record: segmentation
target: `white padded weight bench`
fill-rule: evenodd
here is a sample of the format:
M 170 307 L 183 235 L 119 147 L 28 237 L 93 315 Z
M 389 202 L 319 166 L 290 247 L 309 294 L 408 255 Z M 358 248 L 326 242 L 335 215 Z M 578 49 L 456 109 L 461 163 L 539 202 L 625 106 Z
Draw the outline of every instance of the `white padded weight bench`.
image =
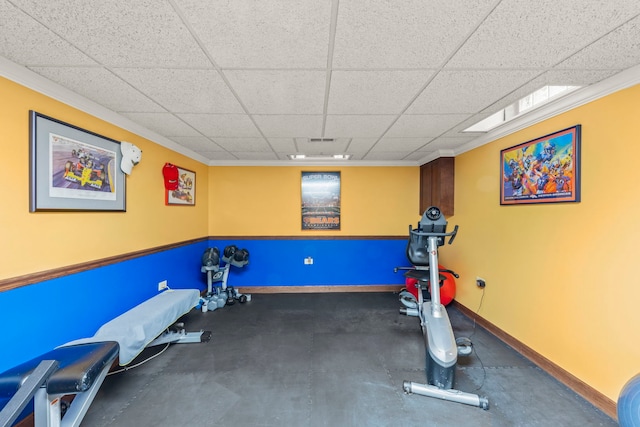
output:
M 115 341 L 119 343 L 119 366 L 126 366 L 147 347 L 168 343 L 197 343 L 210 341 L 211 332 L 207 331 L 191 332 L 187 333 L 182 329 L 175 331 L 169 331 L 168 328 L 197 305 L 200 299 L 200 292 L 194 289 L 178 290 L 169 289 L 147 300 L 100 327 L 94 336 L 72 341 L 63 346 L 92 342 Z

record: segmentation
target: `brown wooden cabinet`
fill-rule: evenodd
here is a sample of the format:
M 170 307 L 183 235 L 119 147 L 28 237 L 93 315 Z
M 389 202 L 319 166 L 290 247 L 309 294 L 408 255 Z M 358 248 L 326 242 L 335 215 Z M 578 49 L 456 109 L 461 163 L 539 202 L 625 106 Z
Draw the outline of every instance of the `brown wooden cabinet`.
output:
M 452 216 L 454 213 L 454 187 L 455 157 L 442 157 L 420 166 L 420 216 L 430 206 L 437 206 L 445 216 Z

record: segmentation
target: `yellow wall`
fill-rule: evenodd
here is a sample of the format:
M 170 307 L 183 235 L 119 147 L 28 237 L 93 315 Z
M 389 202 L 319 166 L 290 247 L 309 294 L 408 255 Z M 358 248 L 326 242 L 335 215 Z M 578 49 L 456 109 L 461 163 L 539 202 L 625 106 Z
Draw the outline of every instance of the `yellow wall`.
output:
M 208 191 L 207 166 L 165 148 L 133 134 L 3 78 L 0 78 L 0 145 L 2 149 L 0 173 L 1 190 L 0 215 L 0 279 L 9 278 L 177 242 L 207 236 Z M 29 109 L 113 139 L 132 142 L 143 150 L 142 161 L 127 179 L 126 213 L 102 212 L 29 212 Z M 175 206 L 169 207 L 164 205 L 162 166 L 168 161 L 197 172 L 196 207 Z
M 479 314 L 489 321 L 615 401 L 623 384 L 640 370 L 640 343 L 637 339 L 637 329 L 640 324 L 640 289 L 637 267 L 640 236 L 640 192 L 638 185 L 640 86 L 636 86 L 593 102 L 456 157 L 456 183 L 455 216 L 450 219 L 450 224 L 460 224 L 460 230 L 454 245 L 442 250 L 446 264 L 460 273 L 457 301 L 474 311 L 481 305 L 481 291 L 473 285 L 477 275 L 486 279 L 487 285 Z M 577 124 L 582 124 L 582 199 L 581 203 L 516 206 L 499 206 L 500 169 L 499 160 L 500 150 Z
M 209 189 L 211 188 L 209 236 L 320 236 L 343 235 L 348 236 L 365 236 L 408 235 L 408 224 L 416 222 L 419 205 L 419 167 L 211 167 Z M 341 171 L 341 231 L 301 231 L 301 171 L 320 171 Z

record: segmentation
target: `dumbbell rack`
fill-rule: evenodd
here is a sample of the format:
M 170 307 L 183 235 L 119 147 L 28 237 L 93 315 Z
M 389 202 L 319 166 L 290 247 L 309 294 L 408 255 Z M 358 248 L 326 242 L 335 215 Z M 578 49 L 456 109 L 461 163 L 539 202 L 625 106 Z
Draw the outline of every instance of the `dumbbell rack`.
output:
M 221 266 L 216 256 L 219 256 L 219 251 L 215 248 L 208 248 L 203 257 L 203 265 L 200 270 L 207 274 L 207 292 L 206 297 L 201 300 L 201 307 L 203 312 L 210 311 L 229 305 L 233 305 L 237 301 L 244 303 L 250 301 L 251 295 L 241 293 L 231 286 L 227 285 L 228 274 L 231 266 L 241 268 L 248 264 L 249 260 L 249 252 L 245 249 L 240 250 L 234 245 L 230 245 L 225 248 L 223 253 L 222 260 L 226 265 Z M 208 251 L 213 251 L 214 255 L 214 260 L 205 260 Z M 218 282 L 222 283 L 218 286 L 213 285 Z

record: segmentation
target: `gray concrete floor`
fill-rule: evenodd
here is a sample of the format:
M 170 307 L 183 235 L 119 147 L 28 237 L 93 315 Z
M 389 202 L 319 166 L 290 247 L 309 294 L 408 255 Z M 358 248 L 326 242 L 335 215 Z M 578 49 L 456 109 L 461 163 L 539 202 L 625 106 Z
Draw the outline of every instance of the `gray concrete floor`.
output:
M 455 335 L 471 337 L 474 347 L 473 355 L 459 358 L 456 379 L 457 389 L 487 396 L 491 406 L 488 411 L 473 407 L 415 395 L 405 395 L 402 390 L 403 380 L 424 382 L 425 352 L 418 319 L 399 315 L 397 294 L 389 293 L 304 294 L 253 295 L 252 301 L 204 313 L 194 310 L 183 318 L 187 330 L 212 330 L 212 339 L 208 343 L 171 345 L 164 353 L 137 368 L 107 377 L 81 426 L 234 426 L 613 426 L 617 423 L 464 316 L 454 308 L 448 308 Z M 140 356 L 145 357 L 161 349 L 157 347 L 152 352 L 149 348 Z

